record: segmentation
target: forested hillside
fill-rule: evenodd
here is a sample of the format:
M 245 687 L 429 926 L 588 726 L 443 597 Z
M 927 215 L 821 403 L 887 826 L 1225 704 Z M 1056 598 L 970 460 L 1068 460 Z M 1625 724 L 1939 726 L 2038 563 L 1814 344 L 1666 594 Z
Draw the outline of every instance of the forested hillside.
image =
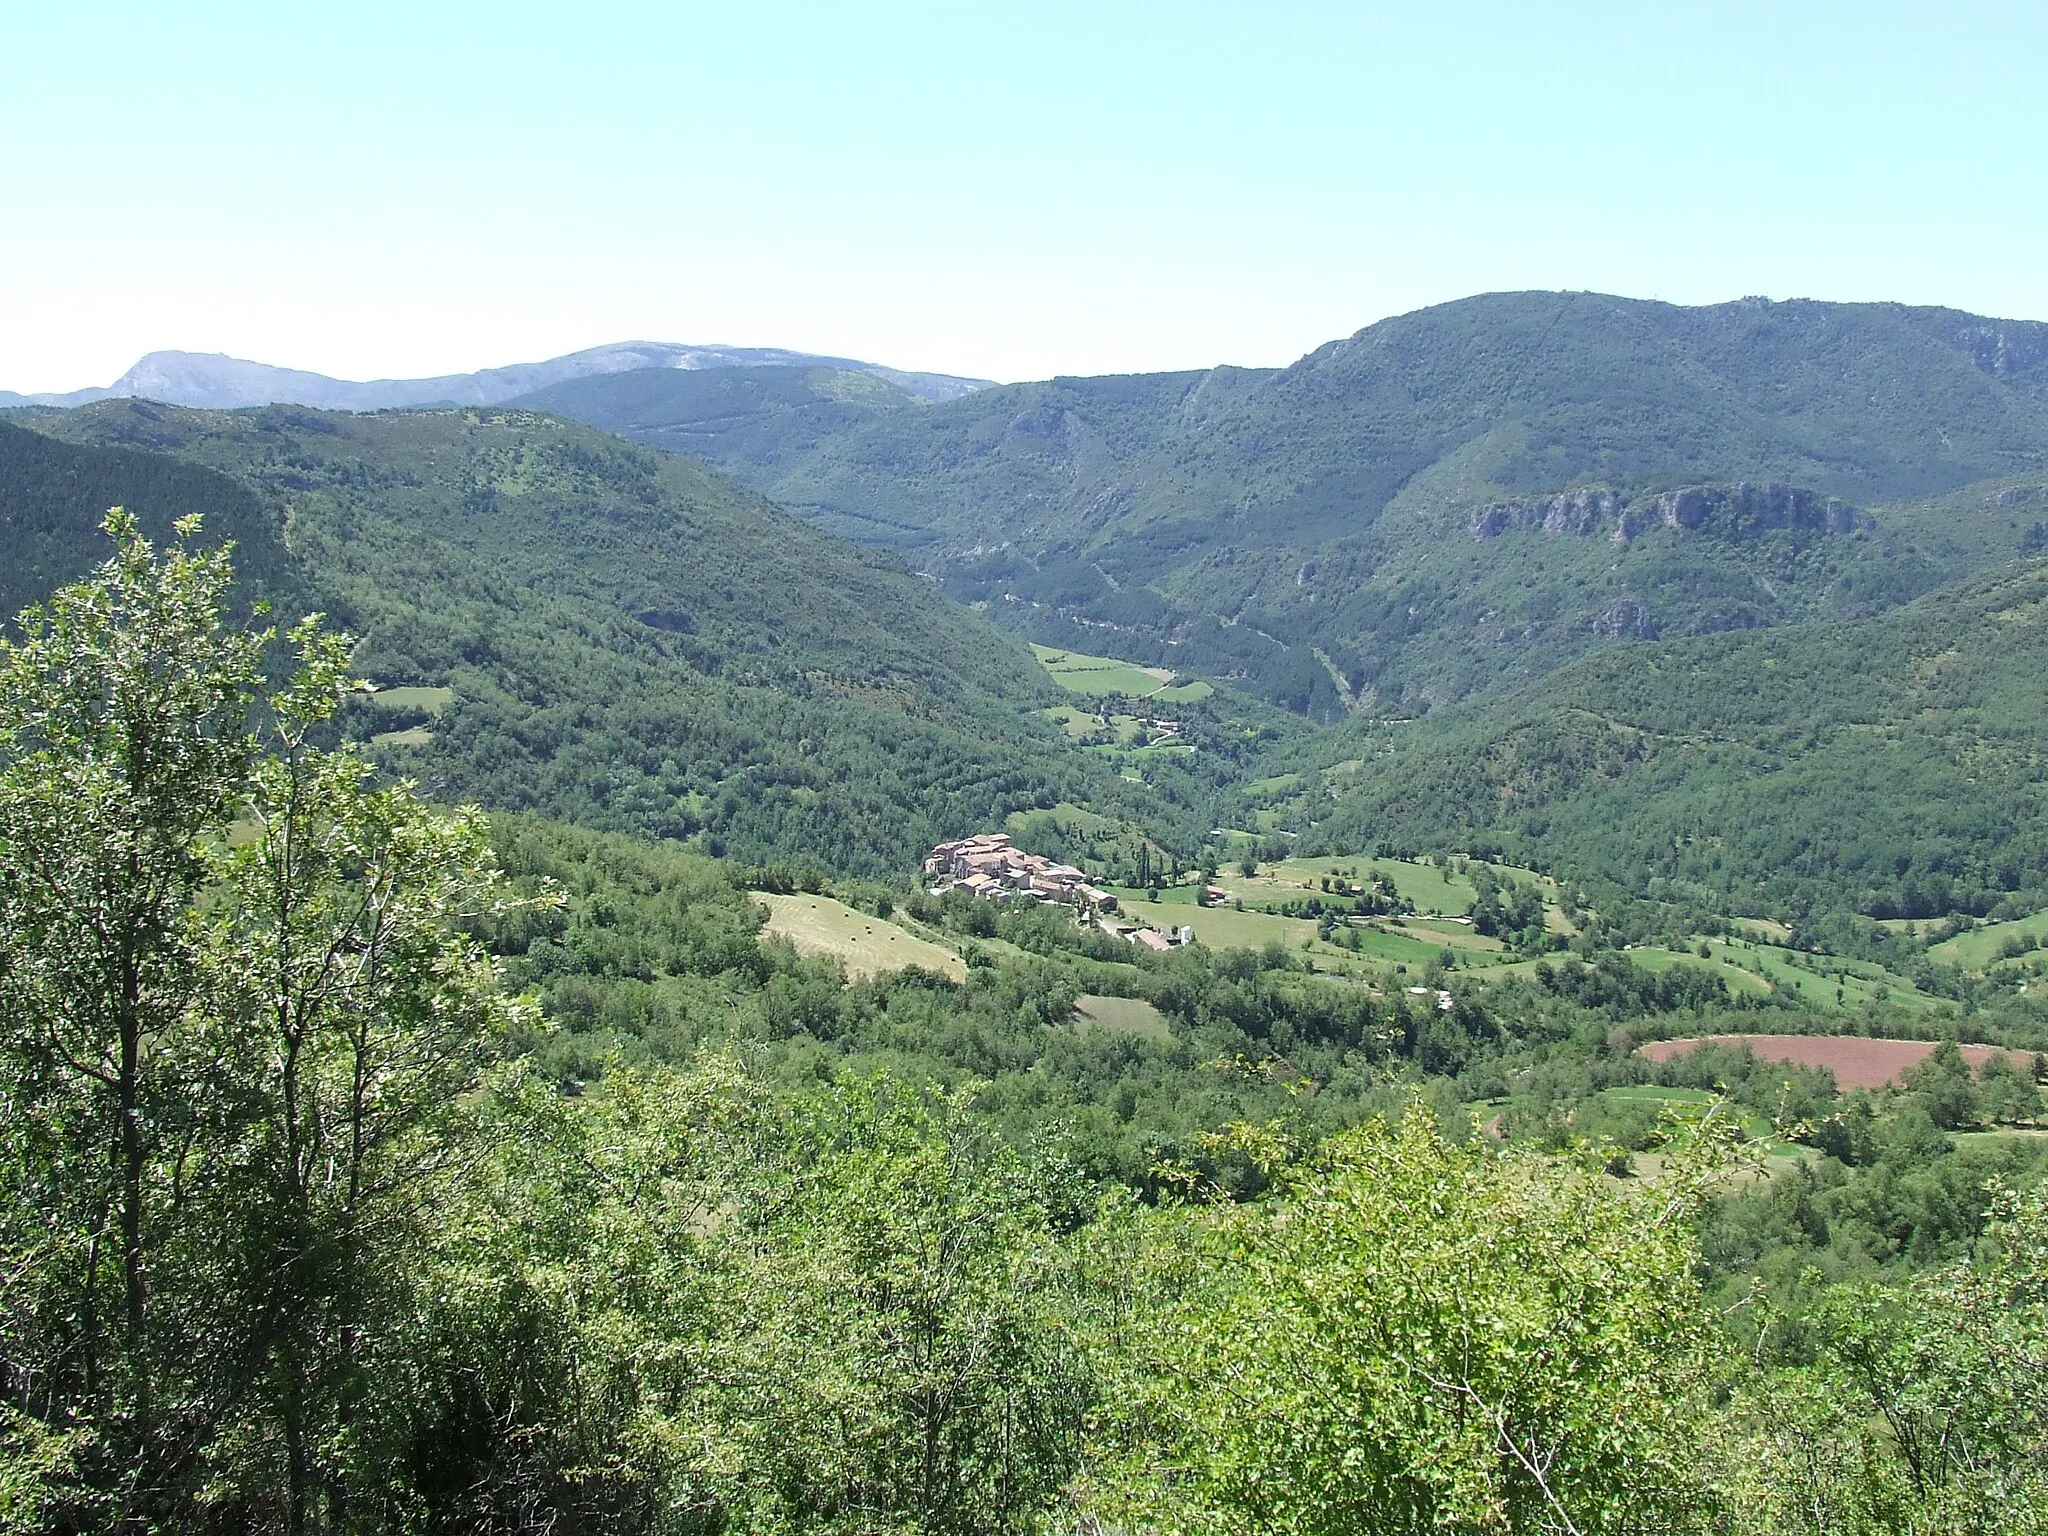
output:
M 1492 294 L 1380 322 L 1287 368 L 1053 381 L 1003 387 L 916 411 L 846 397 L 829 374 L 779 380 L 774 396 L 708 398 L 700 382 L 638 373 L 572 382 L 534 399 L 542 407 L 703 457 L 847 538 L 899 548 L 1015 629 L 1052 643 L 1105 649 L 1105 625 L 1123 655 L 1241 679 L 1269 699 L 1324 719 L 1350 708 L 1403 713 L 1530 677 L 1617 638 L 1688 634 L 1883 609 L 1963 572 L 2015 556 L 2043 515 L 2039 476 L 2048 448 L 2048 327 L 1903 306 L 1750 301 L 1693 309 L 1584 294 Z M 1929 523 L 1916 505 L 1969 484 L 1982 488 Z M 1705 490 L 1685 511 L 1663 497 L 1690 486 Z
M 1952 912 L 2018 916 L 2048 905 L 2048 812 L 2042 766 L 2048 759 L 2048 561 L 2035 559 L 1947 587 L 1881 619 L 1790 627 L 1609 650 L 1558 672 L 1522 693 L 1408 721 L 1346 727 L 1316 744 L 1322 765 L 1297 813 L 1340 843 L 1355 845 L 1388 834 L 1426 844 L 1502 846 L 1515 858 L 1568 869 L 1640 895 L 1800 921 L 1843 909 L 1880 919 L 1937 917 Z
M 107 552 L 98 524 L 109 506 L 124 504 L 136 513 L 148 537 L 165 539 L 177 518 L 203 515 L 209 541 L 234 541 L 243 603 L 268 598 L 283 605 L 304 599 L 304 574 L 284 545 L 280 520 L 254 489 L 231 477 L 162 454 L 70 444 L 0 421 L 0 609 L 8 618 L 90 570 Z
M 837 869 L 901 868 L 934 841 L 1032 807 L 1087 800 L 1112 816 L 1127 808 L 1192 846 L 1198 788 L 1167 773 L 1154 791 L 1128 784 L 1032 712 L 1058 695 L 1023 643 L 944 599 L 889 555 L 864 553 L 824 536 L 699 466 L 524 412 L 341 414 L 279 408 L 237 413 L 195 412 L 121 400 L 36 419 L 37 433 L 8 430 L 0 445 L 20 494 L 16 518 L 35 522 L 51 575 L 75 574 L 105 550 L 94 524 L 106 504 L 131 500 L 153 527 L 215 495 L 223 525 L 251 550 L 251 571 L 302 572 L 299 607 L 322 606 L 364 638 L 358 665 L 388 693 L 363 702 L 347 724 L 438 794 L 681 839 L 750 859 L 799 858 Z M 25 569 L 17 584 L 24 598 L 41 595 Z

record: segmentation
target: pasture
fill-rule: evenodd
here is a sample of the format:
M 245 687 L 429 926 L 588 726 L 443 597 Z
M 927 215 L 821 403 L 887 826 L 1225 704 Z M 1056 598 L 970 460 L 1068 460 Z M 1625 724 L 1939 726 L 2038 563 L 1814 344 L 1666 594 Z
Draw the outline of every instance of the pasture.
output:
M 1974 971 L 1983 971 L 2002 959 L 2033 952 L 2025 946 L 2048 947 L 2048 909 L 2017 920 L 1984 924 L 1930 947 L 1928 954 L 1935 960 Z
M 444 686 L 398 686 L 378 689 L 367 697 L 371 707 L 385 713 L 420 712 L 432 718 L 438 717 L 454 700 L 454 689 Z
M 379 714 L 403 717 L 408 716 L 436 719 L 454 702 L 454 691 L 451 687 L 409 685 L 377 689 L 366 696 L 369 706 Z M 409 747 L 425 746 L 432 740 L 433 733 L 415 718 L 413 722 L 400 728 L 374 733 L 371 737 L 371 745 L 376 748 Z
M 756 897 L 770 913 L 764 931 L 788 940 L 800 954 L 828 956 L 841 961 L 852 980 L 915 966 L 964 980 L 966 968 L 961 956 L 910 933 L 892 922 L 861 912 L 826 896 L 799 894 L 763 894 Z
M 1359 854 L 1316 858 L 1294 858 L 1259 864 L 1257 874 L 1247 878 L 1227 864 L 1215 883 L 1248 904 L 1301 899 L 1320 892 L 1322 878 L 1340 878 L 1363 884 L 1383 877 L 1392 881 L 1398 894 L 1412 902 L 1418 913 L 1456 917 L 1469 913 L 1476 897 L 1470 876 L 1458 867 L 1462 860 L 1440 864 Z M 1501 875 L 1523 885 L 1533 884 L 1541 891 L 1547 908 L 1554 912 L 1559 893 L 1554 881 L 1533 871 L 1499 864 L 1491 866 Z M 1563 926 L 1561 914 L 1555 914 L 1556 926 Z
M 1094 1028 L 1116 1033 L 1127 1033 L 1163 1043 L 1171 1040 L 1171 1033 L 1164 1017 L 1154 1005 L 1143 999 L 1101 996 L 1089 994 L 1076 999 L 1077 1026 L 1084 1030 Z
M 1762 990 L 1787 994 L 1824 1013 L 1860 1014 L 1879 1008 L 1925 1011 L 1937 1005 L 1935 1000 L 1918 991 L 1910 981 L 1870 962 L 1815 956 L 1759 941 L 1732 941 L 1716 937 L 1693 941 L 1693 948 L 1704 942 L 1711 959 L 1693 956 L 1693 962 L 1721 971 L 1730 981 L 1731 991 Z M 1686 958 L 1686 950 L 1660 962 L 1656 948 L 1632 951 L 1630 958 L 1655 969 Z
M 1033 643 L 1032 649 L 1039 662 L 1061 687 L 1075 693 L 1091 696 L 1123 695 L 1135 698 L 1150 698 L 1162 703 L 1183 702 L 1205 697 L 1212 691 L 1207 683 L 1195 682 L 1180 683 L 1170 668 L 1142 666 L 1112 657 L 1097 656 Z
M 1701 958 L 1696 952 L 1639 946 L 1629 951 L 1627 958 L 1633 963 L 1655 973 L 1667 972 L 1675 965 L 1689 965 L 1720 977 L 1734 996 L 1763 996 L 1773 993 L 1773 985 L 1762 976 L 1743 967 L 1717 949 L 1714 958 Z

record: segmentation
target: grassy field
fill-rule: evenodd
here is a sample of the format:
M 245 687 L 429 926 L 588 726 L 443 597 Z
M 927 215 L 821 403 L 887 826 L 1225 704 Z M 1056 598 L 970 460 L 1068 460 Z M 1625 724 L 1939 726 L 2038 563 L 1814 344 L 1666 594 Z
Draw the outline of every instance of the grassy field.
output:
M 1933 946 L 1929 950 L 1929 956 L 1941 962 L 1981 972 L 2002 958 L 2000 951 L 2011 940 L 2032 940 L 2048 948 L 2048 910 L 2018 920 L 1984 925 Z
M 1922 1011 L 1939 1005 L 1938 1001 L 1916 990 L 1910 981 L 1868 962 L 1820 956 L 1811 970 L 1798 952 L 1761 941 L 1695 938 L 1682 948 L 1642 947 L 1631 950 L 1627 958 L 1649 970 L 1662 971 L 1682 962 L 1720 974 L 1735 995 L 1788 994 L 1824 1013 L 1860 1014 L 1877 1007 Z M 1703 944 L 1709 953 L 1703 957 L 1697 952 Z
M 1469 913 L 1476 895 L 1470 878 L 1454 868 L 1408 860 L 1353 855 L 1333 857 L 1288 859 L 1259 865 L 1257 874 L 1249 879 L 1227 865 L 1216 883 L 1248 903 L 1301 899 L 1320 890 L 1321 879 L 1336 876 L 1363 883 L 1379 877 L 1391 878 L 1399 895 L 1413 902 L 1418 912 L 1458 916 Z M 1536 884 L 1549 907 L 1555 908 L 1559 895 L 1555 882 L 1534 872 L 1510 866 L 1495 865 L 1501 874 L 1521 884 Z
M 388 714 L 423 713 L 431 719 L 439 717 L 455 699 L 453 689 L 445 686 L 401 686 L 381 689 L 367 696 L 370 706 L 378 712 Z M 416 724 L 406 728 L 376 733 L 371 736 L 371 746 L 380 748 L 424 746 L 432 740 L 432 732 L 424 726 Z
M 1076 1010 L 1081 1027 L 1131 1034 L 1162 1042 L 1170 1041 L 1171 1033 L 1164 1017 L 1154 1005 L 1142 999 L 1082 995 L 1076 1002 Z
M 1057 705 L 1039 712 L 1042 716 L 1061 725 L 1071 740 L 1083 740 L 1095 733 L 1100 727 L 1098 716 L 1091 712 L 1072 705 Z
M 850 978 L 869 976 L 915 965 L 964 980 L 965 964 L 959 955 L 913 935 L 891 922 L 865 914 L 828 897 L 812 895 L 768 895 L 757 897 L 770 911 L 765 931 L 788 939 L 801 954 L 832 956 L 843 962 Z
M 1076 693 L 1092 696 L 1118 694 L 1150 698 L 1162 703 L 1185 702 L 1205 697 L 1212 691 L 1207 683 L 1193 682 L 1179 683 L 1171 670 L 1160 667 L 1146 667 L 1114 658 L 1097 656 L 1034 644 L 1033 651 L 1042 666 L 1062 687 Z
M 1471 924 L 1452 919 L 1411 917 L 1382 920 L 1391 928 L 1405 932 L 1437 951 L 1447 948 L 1457 951 L 1462 961 L 1473 963 L 1476 957 L 1504 955 L 1506 947 L 1502 940 L 1479 933 Z
M 1194 908 L 1196 889 L 1191 883 L 1178 886 L 1164 885 L 1157 887 L 1160 893 L 1157 905 Z M 1111 886 L 1107 888 L 1124 900 L 1148 901 L 1149 890 L 1133 887 Z
M 432 717 L 438 717 L 454 700 L 453 688 L 442 686 L 402 686 L 380 689 L 368 697 L 372 707 L 384 712 L 421 711 Z
M 1940 1006 L 1940 1001 L 1918 991 L 1909 980 L 1870 963 L 1823 956 L 1817 963 L 1823 968 L 1817 972 L 1795 962 L 1796 951 L 1759 943 L 1742 950 L 1710 941 L 1715 953 L 1753 965 L 1772 985 L 1826 1011 L 1858 1012 L 1877 1007 L 1922 1011 Z
M 1128 916 L 1169 931 L 1183 924 L 1192 928 L 1199 943 L 1214 949 L 1261 949 L 1276 943 L 1323 973 L 1386 982 L 1389 966 L 1421 967 L 1442 955 L 1447 946 L 1441 934 L 1429 933 L 1416 936 L 1397 928 L 1353 926 L 1360 947 L 1356 951 L 1318 938 L 1316 922 L 1251 909 L 1239 910 L 1231 906 L 1198 907 L 1191 901 L 1192 889 L 1187 887 L 1161 894 L 1181 898 L 1154 903 L 1137 895 L 1123 901 L 1122 909 Z M 1486 964 L 1490 956 L 1474 951 L 1458 950 L 1459 963 L 1472 967 Z
M 1721 977 L 1732 995 L 1769 996 L 1775 989 L 1770 982 L 1727 956 L 1722 945 L 1712 958 L 1702 958 L 1694 951 L 1678 951 L 1667 948 L 1639 946 L 1629 952 L 1629 960 L 1646 970 L 1656 973 L 1668 972 L 1674 965 L 1687 964 Z
M 1950 1132 L 1950 1138 L 1960 1147 L 1994 1147 L 2003 1142 L 2008 1143 L 2015 1140 L 2048 1141 L 2048 1127 L 2032 1126 L 2004 1126 L 1989 1130 L 1968 1132 Z
M 1059 705 L 1040 711 L 1041 716 L 1061 725 L 1070 740 L 1090 743 L 1097 749 L 1115 756 L 1137 759 L 1164 753 L 1191 754 L 1194 749 L 1179 741 L 1174 734 L 1156 730 L 1138 717 L 1125 714 L 1102 714 L 1070 705 Z
M 1247 795 L 1266 796 L 1289 793 L 1299 788 L 1302 782 L 1300 774 L 1289 773 L 1248 782 L 1242 788 Z
M 1124 904 L 1124 910 L 1135 918 L 1167 930 L 1184 924 L 1193 927 L 1197 941 L 1212 948 L 1239 948 L 1258 949 L 1274 941 L 1298 949 L 1304 939 L 1313 940 L 1317 929 L 1314 922 L 1251 911 L 1238 912 L 1227 906 L 1200 908 L 1190 902 L 1158 903 L 1134 899 Z
M 1357 953 L 1369 959 L 1424 967 L 1432 960 L 1441 957 L 1447 948 L 1452 949 L 1461 965 L 1475 967 L 1490 963 L 1488 955 L 1447 941 L 1443 935 L 1410 927 L 1386 927 L 1359 925 L 1352 928 L 1359 946 Z M 1501 946 L 1490 940 L 1482 940 L 1498 952 Z

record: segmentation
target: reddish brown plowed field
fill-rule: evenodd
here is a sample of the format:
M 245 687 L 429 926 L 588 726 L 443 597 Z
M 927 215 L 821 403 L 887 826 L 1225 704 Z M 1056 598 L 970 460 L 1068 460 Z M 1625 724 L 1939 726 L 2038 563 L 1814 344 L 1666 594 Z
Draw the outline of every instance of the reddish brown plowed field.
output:
M 1719 1035 L 1710 1037 L 1653 1042 L 1640 1047 L 1640 1054 L 1653 1061 L 1667 1060 L 1705 1044 L 1749 1047 L 1758 1059 L 1794 1065 L 1831 1068 L 1840 1089 L 1873 1088 L 1896 1083 L 1905 1071 L 1935 1051 L 1933 1042 L 1838 1037 L 1774 1035 Z M 2004 1048 L 1965 1044 L 1960 1048 L 1973 1069 L 1980 1069 L 1984 1062 Z M 2025 1070 L 2032 1058 L 2022 1052 L 2002 1051 Z

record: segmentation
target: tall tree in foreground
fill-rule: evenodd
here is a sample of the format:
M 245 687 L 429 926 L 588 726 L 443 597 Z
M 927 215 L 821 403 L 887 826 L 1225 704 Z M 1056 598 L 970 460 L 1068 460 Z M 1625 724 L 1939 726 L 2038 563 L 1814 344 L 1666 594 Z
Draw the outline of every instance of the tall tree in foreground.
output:
M 104 524 L 118 551 L 94 576 L 21 615 L 19 642 L 0 642 L 0 1060 L 11 1199 L 7 1200 L 6 1398 L 37 1424 L 76 1432 L 71 1446 L 120 1517 L 140 1519 L 170 1472 L 165 1459 L 196 1430 L 188 1393 L 157 1378 L 162 1339 L 178 1332 L 158 1315 L 179 1298 L 158 1294 L 156 1259 L 187 1197 L 191 1099 L 172 1040 L 201 1001 L 199 896 L 208 875 L 204 844 L 222 834 L 241 801 L 255 747 L 248 722 L 265 635 L 229 633 L 219 621 L 230 574 L 226 550 L 201 555 L 187 546 L 197 522 L 180 523 L 180 545 L 159 560 L 131 516 L 115 508 Z
M 205 923 L 216 1062 L 238 1118 L 219 1126 L 223 1200 L 205 1230 L 223 1236 L 221 1293 L 237 1298 L 250 1398 L 262 1411 L 216 1473 L 229 1485 L 282 1489 L 286 1532 L 344 1523 L 354 1482 L 376 1478 L 377 1424 L 385 1415 L 375 1365 L 390 1349 L 422 1261 L 425 1220 L 469 1146 L 466 1098 L 523 1009 L 499 993 L 490 959 L 467 932 L 513 905 L 487 845 L 481 812 L 429 812 L 406 786 L 373 788 L 370 765 L 351 748 L 325 751 L 312 744 L 350 687 L 347 643 L 306 622 L 290 636 L 300 667 L 290 686 L 270 696 L 268 728 L 238 836 L 214 846 L 214 892 Z
M 207 1511 L 227 1524 L 300 1530 L 345 1523 L 355 1460 L 376 1443 L 368 1368 L 382 1320 L 396 1318 L 426 1204 L 459 1145 L 459 1109 L 514 1012 L 461 923 L 489 912 L 502 896 L 477 817 L 430 812 L 405 788 L 373 790 L 361 758 L 312 744 L 347 688 L 345 645 L 308 622 L 292 633 L 298 674 L 286 689 L 265 693 L 258 666 L 275 635 L 227 628 L 228 552 L 194 553 L 190 520 L 161 557 L 118 508 L 105 523 L 117 553 L 90 578 L 22 617 L 23 640 L 0 653 L 0 1054 L 5 1178 L 4 1391 L 15 1455 L 43 1468 L 23 1494 L 65 1524 L 141 1528 Z

